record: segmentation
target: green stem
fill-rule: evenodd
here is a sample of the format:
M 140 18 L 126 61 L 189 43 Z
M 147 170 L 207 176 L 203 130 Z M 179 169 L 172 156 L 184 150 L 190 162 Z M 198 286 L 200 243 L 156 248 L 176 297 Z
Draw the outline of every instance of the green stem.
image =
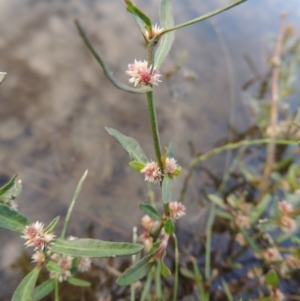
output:
M 251 146 L 261 144 L 270 144 L 270 143 L 286 145 L 296 145 L 300 142 L 296 141 L 286 140 L 281 139 L 275 140 L 267 138 L 266 139 L 246 140 L 234 143 L 230 143 L 213 149 L 202 155 L 198 156 L 190 162 L 190 167 L 193 168 L 199 163 L 206 160 L 211 157 L 229 149 L 234 149 L 238 148 L 242 146 Z
M 178 242 L 177 238 L 175 234 L 173 234 L 174 241 L 175 245 L 175 267 L 174 282 L 174 286 L 173 301 L 176 301 L 177 299 L 178 286 L 179 270 L 179 257 Z
M 215 15 L 219 14 L 236 6 L 242 3 L 248 1 L 246 0 L 235 0 L 229 4 L 222 7 L 206 14 L 196 18 L 184 23 L 182 23 L 173 27 L 164 29 L 157 37 L 163 37 L 161 36 L 167 33 L 193 24 L 204 20 L 209 18 Z
M 58 280 L 56 277 L 55 282 L 55 301 L 59 301 L 59 291 L 58 284 Z

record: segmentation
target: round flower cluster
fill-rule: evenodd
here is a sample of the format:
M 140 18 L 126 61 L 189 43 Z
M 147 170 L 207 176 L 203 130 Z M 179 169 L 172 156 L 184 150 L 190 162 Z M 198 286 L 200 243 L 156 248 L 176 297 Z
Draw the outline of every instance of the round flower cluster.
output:
M 44 250 L 45 247 L 52 241 L 55 236 L 53 233 L 48 233 L 44 231 L 44 224 L 38 221 L 28 226 L 26 226 L 23 232 L 24 236 L 20 236 L 28 241 L 24 242 L 27 247 L 32 246 L 36 250 Z
M 150 66 L 148 68 L 148 62 L 146 61 L 139 61 L 135 60 L 134 63 L 128 65 L 128 70 L 125 72 L 131 77 L 129 80 L 130 83 L 134 83 L 134 87 L 136 87 L 142 85 L 158 85 L 159 82 L 161 82 L 160 79 L 161 75 L 157 69 Z
M 292 213 L 294 209 L 292 205 L 289 203 L 285 201 L 282 201 L 278 203 L 278 208 L 281 214 L 278 220 L 278 223 L 282 230 L 286 232 L 291 232 L 295 231 L 297 226 L 295 220 L 291 217 L 291 213 Z

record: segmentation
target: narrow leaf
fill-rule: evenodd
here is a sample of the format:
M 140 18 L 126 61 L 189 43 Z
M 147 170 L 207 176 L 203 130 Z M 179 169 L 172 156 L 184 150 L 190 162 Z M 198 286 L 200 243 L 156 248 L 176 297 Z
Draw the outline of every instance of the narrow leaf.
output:
M 173 31 L 166 34 L 162 37 L 161 42 L 156 52 L 155 53 L 155 63 L 154 65 L 159 69 L 165 60 L 171 48 L 174 41 L 175 32 Z M 174 26 L 174 20 L 172 10 L 172 0 L 163 0 L 161 1 L 160 10 L 160 19 L 161 27 L 164 28 L 170 28 Z
M 265 211 L 269 204 L 270 204 L 271 198 L 270 194 L 266 194 L 262 200 L 261 200 L 259 204 L 255 206 L 251 213 L 250 218 L 251 216 L 250 220 L 251 224 L 253 224 L 257 222 L 257 221 Z
M 232 294 L 228 285 L 224 279 L 221 279 L 222 284 L 226 294 L 228 300 L 230 301 L 234 301 L 233 295 Z
M 163 180 L 162 187 L 162 199 L 164 204 L 168 204 L 170 202 L 172 194 L 173 179 L 170 177 L 166 175 L 165 175 Z
M 130 137 L 124 135 L 114 129 L 106 127 L 106 129 L 110 135 L 114 136 L 121 145 L 128 153 L 130 157 L 132 160 L 146 164 L 148 160 L 144 152 L 138 142 L 134 139 Z
M 209 194 L 208 197 L 210 201 L 211 201 L 218 206 L 224 209 L 226 209 L 226 206 L 223 199 L 218 196 L 213 194 Z
M 3 82 L 7 74 L 6 72 L 0 72 L 0 84 Z
M 38 277 L 40 271 L 39 267 L 34 268 L 29 274 L 25 276 L 19 285 L 14 293 L 11 301 L 32 301 L 33 299 L 33 294 L 36 281 Z
M 13 231 L 17 232 L 22 233 L 25 227 L 31 223 L 29 219 L 13 209 L 4 204 L 0 204 L 0 228 L 4 228 Z
M 83 175 L 78 184 L 74 194 L 66 216 L 65 221 L 62 232 L 61 237 L 62 238 L 66 237 L 65 236 L 68 224 L 71 217 L 72 212 L 77 199 L 80 192 L 82 188 L 82 186 L 87 176 L 88 172 L 88 170 L 86 170 Z
M 171 235 L 174 233 L 175 229 L 175 227 L 173 221 L 170 219 L 169 219 L 165 222 L 164 226 L 164 230 L 166 234 Z
M 59 216 L 57 217 L 51 221 L 51 223 L 46 227 L 44 231 L 47 233 L 51 233 L 54 232 L 58 224 L 60 218 Z
M 100 240 L 84 238 L 84 239 L 67 240 L 63 239 L 56 239 L 50 246 L 52 251 L 55 252 L 75 257 L 106 257 L 119 256 L 132 255 L 138 253 L 143 249 L 142 245 L 123 242 L 109 242 Z
M 11 200 L 14 200 L 20 193 L 22 188 L 21 181 L 17 181 L 17 175 L 14 175 L 7 184 L 0 188 L 0 202 L 2 202 L 6 204 Z
M 256 242 L 250 237 L 246 229 L 245 228 L 241 228 L 241 231 L 245 239 L 252 249 L 259 254 L 261 253 L 260 249 Z
M 146 87 L 144 86 L 140 88 L 134 88 L 130 86 L 124 84 L 115 78 L 109 67 L 95 49 L 89 40 L 79 22 L 76 18 L 75 21 L 74 21 L 79 33 L 83 40 L 85 44 L 93 56 L 100 65 L 102 68 L 105 75 L 110 81 L 113 85 L 119 89 L 132 93 L 145 93 L 153 90 L 151 87 Z
M 160 214 L 157 211 L 152 205 L 148 204 L 140 204 L 139 207 L 143 212 L 149 216 L 154 220 L 155 220 L 159 221 L 161 218 Z
M 129 285 L 137 281 L 142 278 L 150 272 L 152 267 L 155 263 L 156 262 L 152 261 L 153 254 L 149 254 L 140 260 L 132 267 L 123 273 L 117 280 L 117 284 L 122 286 Z
M 140 18 L 145 24 L 149 32 L 151 32 L 152 27 L 152 23 L 149 17 L 136 6 L 129 0 L 125 0 L 125 1 L 127 5 L 127 10 L 130 12 L 134 15 Z
M 67 283 L 68 282 L 73 285 L 75 286 L 86 287 L 90 286 L 91 284 L 90 282 L 86 281 L 73 277 L 68 277 L 67 279 Z
M 33 294 L 33 301 L 38 301 L 40 300 L 52 292 L 54 289 L 55 284 L 54 283 L 54 279 L 50 279 L 44 282 L 40 285 L 35 288 Z
M 141 172 L 141 171 L 145 166 L 145 164 L 140 162 L 135 161 L 131 161 L 129 164 L 133 169 L 139 172 Z

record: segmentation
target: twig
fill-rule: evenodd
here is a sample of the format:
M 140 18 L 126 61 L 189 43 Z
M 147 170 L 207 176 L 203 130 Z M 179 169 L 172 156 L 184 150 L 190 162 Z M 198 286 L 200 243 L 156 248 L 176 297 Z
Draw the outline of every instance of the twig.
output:
M 280 22 L 279 30 L 273 56 L 271 60 L 272 65 L 271 86 L 271 110 L 270 123 L 271 129 L 270 138 L 275 140 L 276 136 L 276 128 L 278 121 L 278 112 L 279 92 L 278 85 L 279 87 L 280 64 L 281 55 L 285 24 L 285 16 L 286 15 L 282 14 Z M 269 179 L 274 165 L 276 148 L 275 147 L 275 143 L 270 143 L 267 150 L 267 154 L 266 165 L 264 171 L 264 179 L 263 183 L 264 183 L 261 193 L 260 200 L 268 189 L 270 180 Z

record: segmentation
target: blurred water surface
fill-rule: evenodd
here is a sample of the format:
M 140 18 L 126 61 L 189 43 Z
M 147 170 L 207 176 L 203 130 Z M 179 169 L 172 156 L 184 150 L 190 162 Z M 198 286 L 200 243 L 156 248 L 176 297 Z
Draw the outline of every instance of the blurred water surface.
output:
M 86 168 L 90 171 L 79 198 L 70 225 L 70 234 L 83 235 L 90 224 L 94 225 L 95 237 L 103 239 L 123 239 L 130 240 L 132 227 L 139 224 L 141 213 L 138 209 L 138 204 L 147 200 L 147 190 L 141 177 L 129 168 L 127 155 L 114 139 L 105 131 L 104 126 L 115 128 L 139 141 L 149 158 L 155 159 L 148 120 L 146 103 L 144 95 L 128 94 L 114 88 L 104 76 L 100 68 L 82 43 L 73 24 L 73 18 L 78 17 L 95 46 L 111 67 L 115 75 L 124 81 L 128 80 L 125 71 L 128 63 L 147 58 L 140 34 L 132 18 L 126 11 L 124 1 L 34 0 L 0 0 L 0 70 L 8 72 L 7 78 L 0 88 L 1 103 L 0 118 L 0 183 L 4 183 L 16 172 L 23 181 L 23 192 L 18 199 L 20 211 L 34 221 L 39 220 L 47 223 L 58 215 L 64 216 L 78 181 Z M 270 51 L 270 38 L 275 36 L 278 30 L 279 14 L 283 11 L 289 12 L 288 21 L 294 23 L 296 32 L 300 31 L 300 5 L 298 0 L 251 0 L 212 19 L 177 31 L 174 46 L 161 72 L 168 72 L 186 55 L 182 70 L 168 81 L 163 78 L 163 82 L 156 90 L 156 100 L 162 147 L 174 144 L 178 161 L 184 170 L 190 160 L 188 142 L 192 140 L 197 151 L 206 151 L 219 139 L 227 135 L 229 120 L 241 130 L 247 128 L 249 121 L 243 102 L 247 96 L 241 93 L 241 85 L 253 75 L 243 57 L 250 56 L 261 73 L 267 68 L 265 57 Z M 1 251 L 0 256 L 0 280 L 13 279 L 7 287 L 0 286 L 0 300 L 16 287 L 19 280 L 9 267 L 18 255 L 23 242 L 16 235 L 0 230 Z M 182 22 L 229 2 L 225 0 L 203 1 L 197 0 L 173 0 L 176 24 Z M 197 185 L 201 181 L 200 177 L 187 194 L 186 204 L 189 217 L 185 219 L 186 226 L 197 214 Z M 135 1 L 157 22 L 159 0 L 151 1 Z M 222 171 L 224 164 L 213 159 L 208 166 Z M 182 185 L 182 179 L 177 179 L 174 200 Z

